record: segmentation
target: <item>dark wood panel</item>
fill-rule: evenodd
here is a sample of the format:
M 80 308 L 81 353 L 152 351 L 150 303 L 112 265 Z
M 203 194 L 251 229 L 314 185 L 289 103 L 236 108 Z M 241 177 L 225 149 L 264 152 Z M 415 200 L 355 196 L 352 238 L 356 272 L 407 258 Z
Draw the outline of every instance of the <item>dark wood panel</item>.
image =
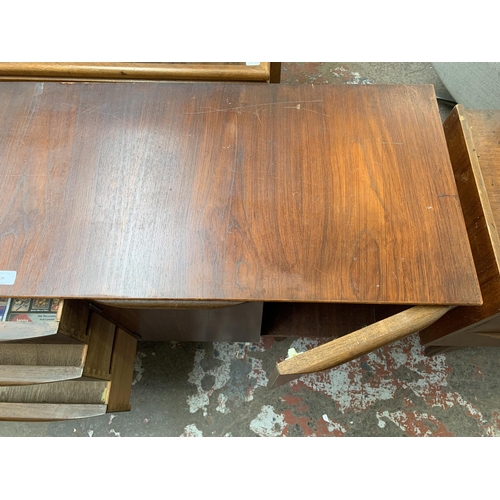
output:
M 484 345 L 483 341 L 476 343 L 477 338 L 465 333 L 474 325 L 482 322 L 500 312 L 500 244 L 496 221 L 500 221 L 500 206 L 499 202 L 500 184 L 500 146 L 500 112 L 482 111 L 467 111 L 459 104 L 454 109 L 444 124 L 444 128 L 471 247 L 484 301 L 483 305 L 478 307 L 458 307 L 448 313 L 442 318 L 419 334 L 423 345 L 453 345 L 453 339 L 444 340 L 445 335 L 461 332 L 465 334 L 453 337 L 461 345 Z M 469 339 L 470 344 L 464 344 L 464 339 Z
M 358 305 L 344 304 L 271 302 L 264 304 L 262 324 L 262 334 L 277 337 L 317 337 L 336 338 L 367 326 L 375 321 L 375 306 L 362 304 Z
M 3 286 L 6 295 L 116 299 L 180 299 L 389 303 L 416 304 L 480 304 L 479 290 L 432 86 L 309 86 L 217 84 L 105 84 L 5 83 L 0 83 L 0 181 L 7 196 L 0 197 L 0 269 L 17 271 L 17 280 L 13 286 Z
M 169 309 L 128 309 L 98 304 L 99 309 L 108 317 L 112 319 L 132 332 L 140 335 L 142 340 L 151 341 L 215 341 L 238 342 L 257 342 L 260 338 L 263 304 L 259 302 L 250 302 L 224 308 L 204 309 L 181 309 L 177 308 Z
M 432 342 L 428 344 L 430 347 L 439 346 L 446 346 L 465 347 L 469 346 L 500 347 L 500 313 L 484 320 L 460 329 L 446 335 L 437 338 Z M 434 353 L 431 349 L 430 354 Z

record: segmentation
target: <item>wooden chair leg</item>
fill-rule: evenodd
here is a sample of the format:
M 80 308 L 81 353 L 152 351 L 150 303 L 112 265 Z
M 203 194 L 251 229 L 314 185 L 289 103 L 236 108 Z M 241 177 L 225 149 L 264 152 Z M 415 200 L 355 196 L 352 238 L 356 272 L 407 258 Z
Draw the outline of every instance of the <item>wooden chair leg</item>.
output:
M 268 387 L 273 388 L 284 384 L 298 378 L 302 375 L 330 369 L 340 365 L 400 339 L 430 325 L 454 307 L 448 306 L 416 306 L 395 315 L 303 353 L 298 354 L 277 364 L 270 378 Z

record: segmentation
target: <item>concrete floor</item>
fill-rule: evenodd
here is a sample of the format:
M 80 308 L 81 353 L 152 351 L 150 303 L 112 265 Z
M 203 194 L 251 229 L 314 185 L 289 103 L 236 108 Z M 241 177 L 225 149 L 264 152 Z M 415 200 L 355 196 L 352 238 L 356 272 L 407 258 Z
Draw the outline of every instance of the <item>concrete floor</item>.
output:
M 425 357 L 416 334 L 403 340 L 328 372 L 310 376 L 274 390 L 266 389 L 267 377 L 277 360 L 284 357 L 291 346 L 301 351 L 318 345 L 314 339 L 262 340 L 259 344 L 197 343 L 140 343 L 137 353 L 130 412 L 113 414 L 86 420 L 51 423 L 0 423 L 0 436 L 104 436 L 109 437 L 142 436 L 500 436 L 499 348 L 467 348 L 431 358 Z M 439 93 L 446 90 L 429 63 L 338 63 L 285 63 L 282 69 L 282 83 L 347 84 L 402 84 L 431 83 Z M 451 109 L 443 104 L 440 108 L 443 119 Z

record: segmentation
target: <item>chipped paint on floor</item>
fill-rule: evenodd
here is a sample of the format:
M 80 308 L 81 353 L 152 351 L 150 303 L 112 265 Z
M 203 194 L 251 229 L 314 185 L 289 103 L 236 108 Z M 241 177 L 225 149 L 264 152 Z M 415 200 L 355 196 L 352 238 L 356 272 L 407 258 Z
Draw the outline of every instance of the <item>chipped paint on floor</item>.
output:
M 188 424 L 184 429 L 184 433 L 179 437 L 203 437 L 203 433 L 199 430 L 195 424 Z
M 231 409 L 226 403 L 230 401 L 232 407 L 238 406 L 243 402 L 252 401 L 255 390 L 259 387 L 266 387 L 268 382 L 267 376 L 262 367 L 262 361 L 248 354 L 254 352 L 264 352 L 266 343 L 262 340 L 259 344 L 241 343 L 215 343 L 209 344 L 205 347 L 201 347 L 196 351 L 193 369 L 189 375 L 188 381 L 196 387 L 196 393 L 188 396 L 187 401 L 190 413 L 195 413 L 201 410 L 205 417 L 209 413 L 207 409 L 215 392 L 220 391 L 216 398 L 218 405 L 216 409 L 221 413 L 230 413 Z
M 144 372 L 144 370 L 142 366 L 142 360 L 147 355 L 140 351 L 138 351 L 136 355 L 134 367 L 134 374 L 135 374 L 134 378 L 132 382 L 132 385 L 134 385 L 142 379 L 142 375 Z
M 175 357 L 177 351 L 184 352 L 192 361 L 187 361 L 186 384 L 180 396 L 184 395 L 186 414 L 179 405 L 175 417 L 185 421 L 176 436 L 236 436 L 245 435 L 277 437 L 282 436 L 329 436 L 334 437 L 362 435 L 448 436 L 457 434 L 457 428 L 449 422 L 458 419 L 471 435 L 494 436 L 499 434 L 500 422 L 500 408 L 495 408 L 496 414 L 486 416 L 470 392 L 468 397 L 451 386 L 453 371 L 446 355 L 426 357 L 417 335 L 415 334 L 330 371 L 306 376 L 275 390 L 267 390 L 268 374 L 276 362 L 285 358 L 290 348 L 302 352 L 325 342 L 307 338 L 291 339 L 280 342 L 265 337 L 258 343 L 200 343 L 188 348 L 173 344 L 164 348 L 162 355 Z M 157 362 L 146 349 L 139 351 L 137 363 L 142 378 L 136 384 L 146 388 L 149 381 L 148 366 Z M 477 373 L 479 366 L 486 379 L 486 372 L 475 358 L 471 363 L 471 373 Z M 141 422 L 150 422 L 149 415 L 141 415 Z M 471 379 L 478 385 L 481 381 L 472 375 Z M 154 421 L 162 420 L 161 414 Z
M 334 400 L 339 409 L 343 412 L 350 410 L 361 411 L 373 405 L 376 401 L 392 399 L 398 389 L 410 389 L 416 396 L 424 398 L 429 405 L 450 406 L 449 398 L 441 389 L 447 385 L 447 376 L 451 373 L 443 355 L 430 358 L 425 356 L 417 335 L 411 335 L 387 348 L 378 350 L 327 372 L 305 376 L 291 384 L 297 391 L 304 386 L 323 393 Z M 291 345 L 301 352 L 315 347 L 320 344 L 316 340 L 299 339 Z M 394 377 L 394 373 L 401 369 L 406 372 L 402 378 Z
M 250 430 L 262 437 L 273 437 L 282 436 L 285 428 L 286 427 L 284 415 L 276 413 L 272 405 L 263 405 L 260 412 L 250 423 Z
M 453 436 L 443 424 L 432 415 L 428 415 L 427 413 L 422 413 L 407 411 L 398 411 L 392 412 L 384 411 L 382 412 L 377 412 L 377 417 L 379 420 L 379 427 L 384 428 L 386 424 L 383 418 L 388 420 L 397 426 L 409 436 L 420 436 L 424 437 L 429 436 Z
M 373 84 L 373 81 L 369 78 L 361 76 L 357 71 L 351 71 L 347 68 L 343 66 L 339 66 L 329 70 L 333 75 L 341 79 L 343 84 L 359 84 L 364 85 Z

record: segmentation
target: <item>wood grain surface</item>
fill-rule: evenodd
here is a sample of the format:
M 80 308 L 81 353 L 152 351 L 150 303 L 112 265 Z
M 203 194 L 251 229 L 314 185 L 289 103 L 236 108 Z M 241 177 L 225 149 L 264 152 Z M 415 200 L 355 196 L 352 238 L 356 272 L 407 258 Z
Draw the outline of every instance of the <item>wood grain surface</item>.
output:
M 453 168 L 484 303 L 477 307 L 462 307 L 454 309 L 438 321 L 421 332 L 420 337 L 423 345 L 486 345 L 488 340 L 474 335 L 472 330 L 484 328 L 483 323 L 488 322 L 491 326 L 494 318 L 500 319 L 500 241 L 498 231 L 500 220 L 500 111 L 480 110 L 465 110 L 462 105 L 457 105 L 444 123 L 444 128 Z M 491 338 L 491 345 L 497 345 L 497 341 Z M 450 334 L 454 337 L 445 337 Z
M 5 296 L 121 299 L 181 299 L 422 304 L 481 304 L 481 299 L 460 205 L 432 86 L 338 86 L 165 83 L 131 84 L 73 84 L 5 82 L 0 83 L 0 178 L 4 195 L 0 199 L 0 269 L 18 271 L 15 285 L 1 287 Z

